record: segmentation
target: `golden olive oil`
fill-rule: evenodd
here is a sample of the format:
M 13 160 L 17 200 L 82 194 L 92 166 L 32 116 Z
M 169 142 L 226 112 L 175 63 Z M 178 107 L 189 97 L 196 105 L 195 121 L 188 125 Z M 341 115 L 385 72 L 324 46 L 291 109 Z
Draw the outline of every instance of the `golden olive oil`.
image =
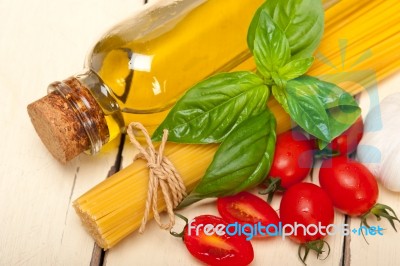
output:
M 151 132 L 159 125 L 175 102 L 182 96 L 185 91 L 198 82 L 217 72 L 229 71 L 242 62 L 251 57 L 246 41 L 247 29 L 256 10 L 264 1 L 260 0 L 203 0 L 199 1 L 191 1 L 192 5 L 186 6 L 180 1 L 143 14 L 138 18 L 138 22 L 130 28 L 123 27 L 118 31 L 118 26 L 103 38 L 95 47 L 89 59 L 89 67 L 98 73 L 102 80 L 110 89 L 113 96 L 117 101 L 123 114 L 126 125 L 133 121 L 142 122 Z

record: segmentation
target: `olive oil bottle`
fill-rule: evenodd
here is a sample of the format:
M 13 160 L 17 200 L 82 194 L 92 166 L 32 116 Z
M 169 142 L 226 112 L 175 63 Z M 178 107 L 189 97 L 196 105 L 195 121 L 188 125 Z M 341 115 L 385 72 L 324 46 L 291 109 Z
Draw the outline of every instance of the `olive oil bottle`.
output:
M 142 122 L 151 133 L 160 124 L 179 97 L 193 85 L 215 73 L 229 71 L 251 57 L 246 44 L 247 29 L 256 10 L 265 0 L 163 0 L 147 5 L 132 16 L 109 30 L 96 44 L 86 59 L 86 70 L 61 82 L 55 82 L 49 85 L 49 94 L 28 106 L 28 111 L 35 129 L 50 152 L 61 162 L 66 162 L 87 150 L 93 154 L 99 151 L 104 144 L 117 137 L 131 121 Z

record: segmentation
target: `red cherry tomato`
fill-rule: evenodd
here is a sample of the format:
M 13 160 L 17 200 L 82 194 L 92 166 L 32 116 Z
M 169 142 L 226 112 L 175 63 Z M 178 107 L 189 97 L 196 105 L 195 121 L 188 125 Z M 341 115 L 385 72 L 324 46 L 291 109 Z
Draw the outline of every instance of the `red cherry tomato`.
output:
M 195 218 L 185 227 L 183 238 L 185 244 L 189 252 L 196 258 L 209 265 L 220 265 L 224 266 L 239 265 L 247 265 L 251 263 L 254 257 L 254 252 L 250 241 L 246 241 L 245 237 L 236 235 L 230 236 L 226 234 L 224 228 L 229 224 L 222 219 L 218 217 L 210 215 L 203 215 Z M 212 227 L 217 230 L 217 231 L 211 232 L 206 227 Z M 225 233 L 221 235 L 217 232 L 221 232 L 221 230 Z
M 241 224 L 256 224 L 260 222 L 262 226 L 267 226 L 273 223 L 278 229 L 279 218 L 275 210 L 266 202 L 260 198 L 248 192 L 242 192 L 236 195 L 220 198 L 218 198 L 217 203 L 218 210 L 222 218 L 229 223 L 237 222 Z M 275 230 L 271 229 L 270 232 L 275 232 Z
M 314 228 L 310 229 L 311 234 L 308 234 L 303 227 L 299 226 L 296 233 L 291 234 L 289 237 L 293 240 L 299 243 L 304 243 L 324 238 L 327 232 L 322 226 L 326 227 L 334 222 L 334 211 L 332 202 L 328 195 L 323 189 L 312 183 L 298 183 L 287 190 L 283 195 L 280 206 L 280 216 L 283 225 L 290 225 L 295 226 L 295 223 L 302 225 L 306 228 L 311 225 L 315 225 L 316 226 L 321 225 L 321 230 L 315 234 Z
M 342 156 L 340 157 L 336 157 L 326 160 L 322 163 L 319 175 L 320 186 L 327 192 L 335 207 L 348 215 L 357 216 L 367 213 L 376 203 L 378 196 L 378 187 L 376 179 L 366 167 L 360 163 Z
M 313 147 L 311 141 L 306 138 L 303 134 L 297 131 L 290 131 L 280 134 L 277 138 L 274 159 L 269 173 L 269 177 L 280 178 L 280 186 L 286 189 L 295 184 L 300 182 L 306 178 L 310 171 L 313 163 Z
M 361 117 L 360 117 L 355 121 L 356 122 L 352 125 L 345 131 L 340 135 L 334 139 L 332 140 L 330 144 L 328 144 L 327 149 L 331 150 L 333 154 L 334 153 L 338 153 L 340 155 L 344 155 L 353 153 L 356 149 L 363 135 L 364 126 L 363 121 Z

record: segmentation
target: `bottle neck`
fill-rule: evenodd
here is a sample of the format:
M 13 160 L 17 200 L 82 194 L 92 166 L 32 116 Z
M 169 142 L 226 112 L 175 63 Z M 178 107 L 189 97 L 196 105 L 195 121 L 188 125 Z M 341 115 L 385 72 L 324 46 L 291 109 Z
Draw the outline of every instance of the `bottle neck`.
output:
M 107 87 L 93 71 L 90 70 L 69 78 L 60 82 L 58 81 L 51 83 L 48 88 L 48 93 L 56 93 L 62 97 L 76 116 L 73 120 L 80 121 L 78 126 L 76 122 L 73 126 L 81 129 L 77 130 L 80 135 L 76 137 L 82 145 L 83 150 L 91 154 L 95 154 L 99 152 L 104 144 L 110 140 L 110 132 L 107 121 L 107 116 L 111 116 L 116 118 L 118 122 L 118 126 L 122 129 L 123 125 L 122 117 L 119 110 L 119 106 L 111 96 Z

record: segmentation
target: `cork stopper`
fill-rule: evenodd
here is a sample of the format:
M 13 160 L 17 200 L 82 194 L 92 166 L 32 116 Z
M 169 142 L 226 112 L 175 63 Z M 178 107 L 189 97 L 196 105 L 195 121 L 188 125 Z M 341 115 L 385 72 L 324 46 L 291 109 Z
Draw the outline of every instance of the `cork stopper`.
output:
M 28 105 L 27 109 L 33 125 L 37 133 L 46 147 L 55 158 L 62 163 L 66 163 L 85 151 L 89 150 L 93 153 L 99 150 L 103 143 L 107 142 L 109 134 L 108 129 L 103 112 L 89 91 L 75 78 L 71 78 L 63 82 L 57 82 L 52 84 L 56 90 L 50 93 L 46 96 Z

